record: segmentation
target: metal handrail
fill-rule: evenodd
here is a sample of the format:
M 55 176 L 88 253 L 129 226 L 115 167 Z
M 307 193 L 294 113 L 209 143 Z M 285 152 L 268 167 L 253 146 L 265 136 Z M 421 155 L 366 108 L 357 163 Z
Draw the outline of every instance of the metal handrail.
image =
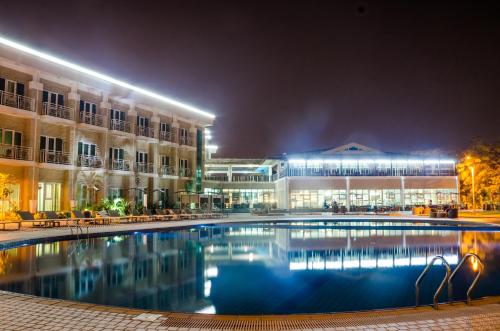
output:
M 33 155 L 32 151 L 33 151 L 31 147 L 12 145 L 0 144 L 0 158 L 4 158 L 11 159 L 31 161 L 33 160 Z
M 478 281 L 484 269 L 484 265 L 479 256 L 473 253 L 467 253 L 467 254 L 463 256 L 461 260 L 451 275 L 448 280 L 448 286 L 449 300 L 451 304 L 453 296 L 452 284 L 452 280 L 458 271 L 468 258 L 474 258 L 477 260 L 480 267 L 476 276 L 467 291 L 467 304 L 469 305 L 471 301 L 471 294 L 477 284 Z
M 116 119 L 111 119 L 110 121 L 110 125 L 109 129 L 112 130 L 124 132 L 129 133 L 131 133 L 131 123 L 129 122 Z
M 142 126 L 136 126 L 136 130 L 135 131 L 136 135 L 141 136 L 152 138 L 155 138 L 155 132 L 154 128 L 150 127 Z
M 47 102 L 43 102 L 43 104 L 42 115 L 46 115 L 70 120 L 73 120 L 74 115 L 73 117 L 74 112 L 73 108 L 67 107 L 68 106 L 59 105 Z
M 441 260 L 444 265 L 445 265 L 446 269 L 446 274 L 443 280 L 436 291 L 433 298 L 433 305 L 434 309 L 438 310 L 438 300 L 441 293 L 445 285 L 449 279 L 451 273 L 451 269 L 446 259 L 442 256 L 439 255 L 434 257 L 422 272 L 418 278 L 415 284 L 416 306 L 420 305 L 419 304 L 420 284 L 423 278 L 427 273 L 435 262 L 437 260 Z
M 105 126 L 104 116 L 85 111 L 80 111 L 79 113 L 79 117 L 80 123 L 83 123 L 101 127 Z
M 3 105 L 16 108 L 34 112 L 35 110 L 35 104 L 32 98 L 21 95 L 0 90 L 0 104 Z

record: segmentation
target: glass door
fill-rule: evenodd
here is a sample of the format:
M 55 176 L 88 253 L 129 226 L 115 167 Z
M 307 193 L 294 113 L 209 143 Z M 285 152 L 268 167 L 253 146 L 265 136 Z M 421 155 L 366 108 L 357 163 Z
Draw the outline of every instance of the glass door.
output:
M 41 182 L 39 183 L 38 198 L 38 211 L 58 211 L 61 209 L 60 207 L 61 183 Z

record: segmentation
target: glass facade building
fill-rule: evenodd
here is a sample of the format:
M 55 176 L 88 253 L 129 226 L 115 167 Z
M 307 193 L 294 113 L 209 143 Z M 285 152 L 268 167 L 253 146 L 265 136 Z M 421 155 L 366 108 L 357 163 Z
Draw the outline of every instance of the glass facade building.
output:
M 431 204 L 440 205 L 455 204 L 458 200 L 458 181 L 456 176 L 454 159 L 441 155 L 423 155 L 411 154 L 407 155 L 382 152 L 356 143 L 351 143 L 335 148 L 299 154 L 285 155 L 281 158 L 264 160 L 220 159 L 208 160 L 206 169 L 205 190 L 217 189 L 226 195 L 226 208 L 246 207 L 251 209 L 255 204 L 270 203 L 280 209 L 299 210 L 315 210 L 335 205 L 354 211 L 361 209 L 392 208 L 396 210 L 407 209 L 413 206 Z

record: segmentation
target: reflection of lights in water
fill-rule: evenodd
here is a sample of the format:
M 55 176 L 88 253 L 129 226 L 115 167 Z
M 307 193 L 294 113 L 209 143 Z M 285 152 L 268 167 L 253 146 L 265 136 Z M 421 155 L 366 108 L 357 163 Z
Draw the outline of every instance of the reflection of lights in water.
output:
M 205 297 L 209 297 L 210 296 L 211 288 L 211 282 L 212 281 L 209 280 L 205 281 L 204 286 L 204 295 Z
M 248 252 L 248 247 L 246 246 L 244 246 L 244 252 Z
M 253 262 L 254 258 L 254 253 L 250 253 L 249 256 L 249 262 Z
M 214 306 L 212 305 L 213 306 L 208 306 L 201 309 L 197 311 L 195 311 L 196 313 L 205 314 L 215 314 L 216 312 L 216 310 Z
M 475 257 L 471 257 L 470 260 L 473 271 L 478 271 L 478 267 L 479 267 L 478 261 Z
M 435 256 L 421 257 L 414 257 L 394 258 L 391 257 L 375 259 L 354 259 L 352 260 L 344 259 L 344 261 L 329 261 L 319 260 L 306 262 L 304 261 L 293 261 L 289 262 L 289 270 L 335 270 L 359 268 L 363 269 L 382 268 L 407 267 L 412 266 L 425 266 Z M 458 255 L 442 255 L 450 265 L 456 265 L 458 262 Z M 436 265 L 440 265 L 443 263 L 439 260 L 435 262 Z
M 205 269 L 205 276 L 209 278 L 217 277 L 218 275 L 218 268 L 216 267 L 207 267 L 209 268 Z
M 214 253 L 214 246 L 213 243 L 210 247 L 210 253 Z

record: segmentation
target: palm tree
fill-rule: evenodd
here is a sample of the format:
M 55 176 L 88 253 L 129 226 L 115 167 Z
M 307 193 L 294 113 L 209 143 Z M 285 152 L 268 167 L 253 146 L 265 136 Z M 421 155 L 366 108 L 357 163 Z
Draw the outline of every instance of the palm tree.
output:
M 85 204 L 90 205 L 95 203 L 95 192 L 100 190 L 103 185 L 103 176 L 93 171 L 81 171 L 78 176 L 78 183 L 82 184 L 86 187 L 85 196 Z

